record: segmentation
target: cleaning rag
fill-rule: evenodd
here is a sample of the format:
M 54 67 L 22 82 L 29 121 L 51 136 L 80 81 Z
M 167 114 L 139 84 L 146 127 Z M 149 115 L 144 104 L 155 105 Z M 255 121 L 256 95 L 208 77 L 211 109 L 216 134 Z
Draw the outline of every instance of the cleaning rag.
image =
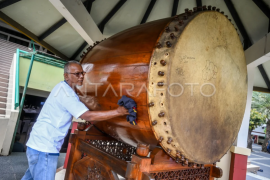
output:
M 137 125 L 137 106 L 136 102 L 132 99 L 128 97 L 125 96 L 125 95 L 118 101 L 118 105 L 123 106 L 127 109 L 128 109 L 129 115 L 126 116 L 128 117 L 126 117 L 128 122 L 133 125 Z

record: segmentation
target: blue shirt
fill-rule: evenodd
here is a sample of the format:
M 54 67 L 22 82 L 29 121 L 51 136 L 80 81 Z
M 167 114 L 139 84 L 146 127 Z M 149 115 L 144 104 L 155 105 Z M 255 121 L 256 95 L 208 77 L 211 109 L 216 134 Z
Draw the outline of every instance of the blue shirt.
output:
M 78 118 L 85 112 L 89 110 L 79 99 L 79 98 L 72 88 L 64 81 L 59 83 L 54 87 L 46 101 L 39 115 L 35 124 L 34 125 L 30 134 L 30 137 L 26 145 L 31 148 L 42 152 L 53 153 L 59 153 L 60 150 L 72 121 L 72 117 Z

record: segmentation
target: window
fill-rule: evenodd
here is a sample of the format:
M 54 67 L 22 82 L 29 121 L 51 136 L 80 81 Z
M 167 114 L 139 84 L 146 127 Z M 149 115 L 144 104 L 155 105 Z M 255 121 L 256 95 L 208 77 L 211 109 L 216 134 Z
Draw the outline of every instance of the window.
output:
M 7 40 L 8 38 L 8 36 L 4 34 L 1 34 L 0 32 L 0 39 L 2 39 Z
M 28 47 L 29 47 L 29 42 L 23 41 L 13 37 L 10 37 L 9 40 L 11 42 L 21 45 Z
M 2 31 L 9 34 L 14 35 L 18 37 L 19 37 L 23 38 L 27 40 L 31 40 L 31 39 L 24 35 L 18 32 L 8 29 L 4 27 L 0 26 L 0 31 Z

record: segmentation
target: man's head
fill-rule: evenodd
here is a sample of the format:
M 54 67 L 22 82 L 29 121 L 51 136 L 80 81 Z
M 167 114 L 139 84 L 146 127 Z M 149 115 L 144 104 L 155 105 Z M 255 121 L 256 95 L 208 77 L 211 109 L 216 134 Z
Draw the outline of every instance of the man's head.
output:
M 84 76 L 84 72 L 80 63 L 76 61 L 70 61 L 66 63 L 64 67 L 64 77 L 68 84 L 72 87 L 75 85 L 81 86 L 83 82 Z

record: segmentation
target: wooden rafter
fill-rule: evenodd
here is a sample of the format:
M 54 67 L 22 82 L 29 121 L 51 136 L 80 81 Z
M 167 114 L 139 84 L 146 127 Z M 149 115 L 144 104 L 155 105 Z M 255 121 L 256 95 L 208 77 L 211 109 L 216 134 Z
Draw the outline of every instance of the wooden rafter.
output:
M 22 0 L 6 0 L 1 2 L 0 3 L 0 9 L 2 9 L 11 5 L 20 1 Z
M 253 90 L 254 91 L 266 93 L 270 93 L 270 90 L 266 88 L 259 87 L 255 87 L 254 85 Z
M 146 22 L 154 6 L 156 2 L 156 0 L 151 0 L 146 11 L 140 24 L 142 24 Z
M 106 24 L 114 15 L 122 6 L 127 0 L 120 0 L 115 6 L 107 15 L 101 22 L 98 26 L 101 32 L 103 33 L 104 29 L 104 28 Z
M 172 9 L 172 13 L 171 16 L 175 16 L 177 13 L 178 6 L 179 2 L 179 0 L 174 0 Z
M 248 49 L 252 44 L 252 43 L 243 24 L 235 8 L 234 7 L 233 2 L 232 4 L 231 0 L 224 0 L 224 1 L 232 16 L 238 28 L 244 39 L 244 50 Z
M 1 20 L 8 24 L 19 31 L 23 34 L 25 35 L 34 41 L 50 51 L 56 55 L 62 58 L 63 59 L 68 60 L 68 57 L 63 54 L 53 47 L 47 43 L 42 40 L 39 40 L 38 37 L 31 32 L 27 29 L 11 18 L 2 12 L 0 10 L 0 20 Z
M 253 0 L 253 1 L 260 9 L 268 18 L 269 19 L 268 28 L 268 32 L 270 32 L 270 9 L 264 1 L 260 0 Z

